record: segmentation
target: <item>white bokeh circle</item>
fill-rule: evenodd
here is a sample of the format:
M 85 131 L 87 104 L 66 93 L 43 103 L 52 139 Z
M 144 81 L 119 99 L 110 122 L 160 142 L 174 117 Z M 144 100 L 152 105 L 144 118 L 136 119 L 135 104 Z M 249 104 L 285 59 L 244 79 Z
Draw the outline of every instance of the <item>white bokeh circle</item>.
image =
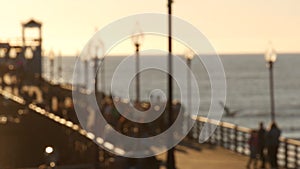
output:
M 152 156 L 165 152 L 178 144 L 188 133 L 192 126 L 191 124 L 187 130 L 182 130 L 182 118 L 177 118 L 172 125 L 165 131 L 158 135 L 144 138 L 137 138 L 124 135 L 115 130 L 108 124 L 100 111 L 96 98 L 95 91 L 89 94 L 85 94 L 81 92 L 79 83 L 82 78 L 77 76 L 81 70 L 76 63 L 73 78 L 73 98 L 75 110 L 79 121 L 82 127 L 89 132 L 95 134 L 94 141 L 101 147 L 113 153 L 127 157 L 140 158 Z M 172 15 L 174 31 L 172 37 L 191 49 L 202 62 L 209 76 L 211 85 L 211 103 L 207 118 L 220 121 L 223 113 L 223 108 L 217 105 L 220 101 L 225 102 L 226 96 L 226 80 L 222 62 L 207 38 L 196 28 L 187 22 Z M 100 30 L 92 37 L 91 42 L 100 37 L 109 51 L 120 42 L 131 37 L 131 27 L 138 19 L 142 26 L 145 35 L 150 34 L 168 37 L 167 20 L 168 15 L 152 13 L 145 14 L 139 14 L 123 18 L 111 23 Z M 189 115 L 198 115 L 200 100 L 199 90 L 197 82 L 193 73 L 182 60 L 177 56 L 173 56 L 173 69 L 189 70 L 191 74 L 191 85 L 194 96 L 192 100 L 193 106 Z M 125 58 L 115 71 L 112 80 L 111 88 L 112 92 L 119 86 L 113 84 L 121 83 L 124 84 L 123 90 L 129 90 L 129 86 L 131 81 L 135 75 L 135 72 L 129 72 L 125 81 L 119 81 L 120 72 L 124 72 L 124 70 L 130 66 L 134 65 L 134 58 L 131 56 Z M 166 58 L 158 57 L 144 64 L 140 65 L 140 71 L 151 69 L 159 70 L 166 73 L 170 73 L 166 67 Z M 217 126 L 206 123 L 202 129 L 198 141 L 203 142 L 209 138 L 215 130 Z M 152 122 L 159 114 L 149 116 L 149 114 L 135 110 L 134 112 L 135 116 L 130 120 L 142 123 L 137 117 L 147 117 L 143 123 Z M 87 110 L 93 114 L 95 121 L 92 129 L 87 124 Z M 171 74 L 176 81 L 180 89 L 184 82 L 178 79 L 174 73 Z M 79 58 L 84 58 L 87 52 L 87 45 L 83 50 Z M 183 113 L 181 108 L 178 117 Z M 129 99 L 129 95 L 128 97 L 124 99 Z M 125 115 L 120 112 L 124 117 Z M 195 122 L 193 119 L 192 124 Z

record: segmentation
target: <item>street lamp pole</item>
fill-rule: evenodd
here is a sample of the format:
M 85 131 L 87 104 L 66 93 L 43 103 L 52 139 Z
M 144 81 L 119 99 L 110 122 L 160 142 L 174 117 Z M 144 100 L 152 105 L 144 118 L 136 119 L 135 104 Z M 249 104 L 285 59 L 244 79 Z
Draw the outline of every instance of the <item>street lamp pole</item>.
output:
M 136 49 L 136 102 L 139 103 L 140 101 L 140 83 L 139 68 L 140 70 L 139 65 L 140 65 L 139 50 L 140 44 L 136 43 L 135 45 Z
M 98 90 L 98 67 L 99 57 L 100 57 L 102 61 L 104 58 L 104 47 L 103 43 L 101 39 L 97 38 L 97 40 L 96 38 L 92 44 L 91 50 L 92 54 L 93 56 L 94 54 L 94 64 L 95 80 L 95 92 L 97 96 Z M 94 52 L 96 53 L 93 53 Z
M 83 60 L 84 64 L 84 83 L 86 91 L 88 88 L 88 80 L 89 82 L 88 78 L 89 74 L 88 69 L 88 60 L 86 59 Z
M 270 81 L 269 79 L 270 83 L 270 94 L 271 110 L 271 118 L 274 123 L 275 121 L 275 109 L 274 94 L 274 88 L 273 73 L 273 62 L 269 62 L 269 75 Z
M 172 6 L 173 0 L 168 0 L 168 34 L 169 32 L 168 39 L 168 47 L 169 51 L 168 58 L 168 72 L 169 70 L 168 79 L 168 107 L 167 105 L 168 113 L 168 123 L 169 128 L 172 124 L 173 122 L 173 110 L 172 105 L 173 95 L 172 90 L 173 92 L 172 79 Z M 167 169 L 174 169 L 176 168 L 175 163 L 175 158 L 174 153 L 175 149 L 174 147 L 170 149 L 169 149 L 167 153 Z M 172 132 L 169 137 L 173 137 Z
M 59 66 L 58 64 L 58 70 L 59 82 L 62 83 L 63 82 L 62 73 L 62 56 L 61 52 L 59 52 L 58 61 Z
M 94 65 L 95 79 L 95 94 L 97 94 L 98 90 L 98 70 L 97 72 L 98 66 L 98 59 L 97 52 L 94 58 Z
M 276 51 L 272 48 L 270 47 L 265 55 L 265 59 L 267 63 L 267 67 L 269 70 L 269 76 L 270 92 L 270 98 L 271 114 L 271 118 L 272 122 L 275 122 L 275 109 L 274 92 L 274 88 L 273 71 L 273 66 L 276 61 L 277 57 Z
M 101 59 L 102 68 L 101 73 L 101 89 L 104 95 L 106 89 L 105 76 L 105 58 L 104 57 L 102 58 Z
M 53 83 L 54 79 L 54 58 L 55 56 L 53 51 L 52 49 L 49 53 L 50 65 L 50 78 L 49 76 L 50 81 L 52 81 Z
M 193 52 L 191 50 L 187 51 L 187 52 L 185 56 L 186 58 L 187 67 L 188 65 L 187 74 L 187 109 L 188 113 L 187 118 L 187 129 L 189 129 L 190 125 L 190 117 L 191 119 L 190 115 L 192 107 L 192 102 L 191 85 L 191 62 L 194 56 Z
M 135 65 L 136 71 L 136 103 L 138 104 L 140 101 L 140 72 L 139 74 L 140 64 L 140 47 L 144 37 L 143 38 L 143 34 L 137 22 L 135 30 L 136 29 L 131 38 L 132 38 L 132 42 L 135 47 L 136 57 L 136 67 Z

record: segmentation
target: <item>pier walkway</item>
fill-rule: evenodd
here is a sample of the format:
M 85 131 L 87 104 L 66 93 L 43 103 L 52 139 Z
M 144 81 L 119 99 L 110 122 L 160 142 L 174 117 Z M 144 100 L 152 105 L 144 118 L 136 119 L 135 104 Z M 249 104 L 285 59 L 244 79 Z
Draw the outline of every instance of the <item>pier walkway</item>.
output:
M 177 168 L 180 169 L 193 169 L 197 168 L 212 169 L 219 169 L 223 168 L 230 169 L 241 169 L 246 168 L 246 164 L 248 159 L 248 157 L 243 155 L 238 154 L 231 151 L 218 146 L 213 146 L 206 144 L 198 145 L 199 149 L 195 148 L 188 147 L 180 145 L 179 144 L 176 148 L 176 160 Z M 164 162 L 165 160 L 166 155 L 161 155 L 157 157 Z M 162 166 L 161 169 L 166 169 L 166 167 Z

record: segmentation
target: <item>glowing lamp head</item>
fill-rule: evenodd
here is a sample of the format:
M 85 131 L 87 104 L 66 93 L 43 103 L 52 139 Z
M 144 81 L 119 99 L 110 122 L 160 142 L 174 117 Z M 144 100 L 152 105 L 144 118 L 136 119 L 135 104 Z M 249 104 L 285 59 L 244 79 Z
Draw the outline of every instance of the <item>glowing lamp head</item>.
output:
M 192 50 L 188 50 L 187 52 L 186 50 L 185 57 L 186 59 L 191 60 L 194 58 L 194 52 Z
M 272 63 L 276 62 L 277 56 L 275 49 L 274 49 L 271 47 L 270 47 L 265 54 L 265 58 L 266 62 L 271 62 Z
M 138 22 L 137 22 L 133 33 L 131 37 L 132 42 L 135 46 L 139 46 L 143 43 L 144 37 L 144 35 L 142 31 Z
M 54 51 L 52 50 L 50 51 L 48 56 L 50 60 L 54 60 L 55 56 Z

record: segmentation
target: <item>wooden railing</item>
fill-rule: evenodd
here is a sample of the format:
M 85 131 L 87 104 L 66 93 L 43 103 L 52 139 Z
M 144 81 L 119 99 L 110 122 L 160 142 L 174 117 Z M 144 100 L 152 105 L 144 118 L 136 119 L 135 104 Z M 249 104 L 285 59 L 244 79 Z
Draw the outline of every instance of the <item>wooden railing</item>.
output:
M 28 106 L 29 110 L 31 110 L 36 113 L 45 117 L 52 121 L 72 130 L 72 131 L 77 132 L 88 139 L 92 141 L 96 141 L 98 145 L 102 145 L 105 147 L 109 145 L 112 145 L 108 147 L 110 147 L 111 151 L 115 153 L 115 154 L 122 155 L 125 153 L 124 150 L 111 144 L 112 143 L 107 142 L 102 138 L 101 137 L 97 137 L 92 133 L 80 127 L 80 125 L 66 119 L 48 111 L 43 108 L 36 105 L 37 104 L 31 103 L 25 104 L 26 102 L 23 98 L 14 95 L 4 90 L 0 89 L 0 95 L 4 96 L 4 97 L 24 106 Z
M 206 142 L 212 144 L 218 145 L 235 152 L 244 155 L 248 155 L 250 154 L 248 142 L 250 135 L 251 128 L 249 128 L 238 126 L 237 125 L 225 122 L 220 122 L 202 117 L 197 117 L 194 127 L 192 130 L 191 137 L 194 141 L 198 141 L 199 135 L 205 123 L 212 125 L 216 125 L 217 127 L 216 129 Z M 300 168 L 300 141 L 293 139 L 289 139 L 284 137 L 280 137 L 280 145 L 277 156 L 278 158 L 278 163 L 281 167 L 288 168 Z

